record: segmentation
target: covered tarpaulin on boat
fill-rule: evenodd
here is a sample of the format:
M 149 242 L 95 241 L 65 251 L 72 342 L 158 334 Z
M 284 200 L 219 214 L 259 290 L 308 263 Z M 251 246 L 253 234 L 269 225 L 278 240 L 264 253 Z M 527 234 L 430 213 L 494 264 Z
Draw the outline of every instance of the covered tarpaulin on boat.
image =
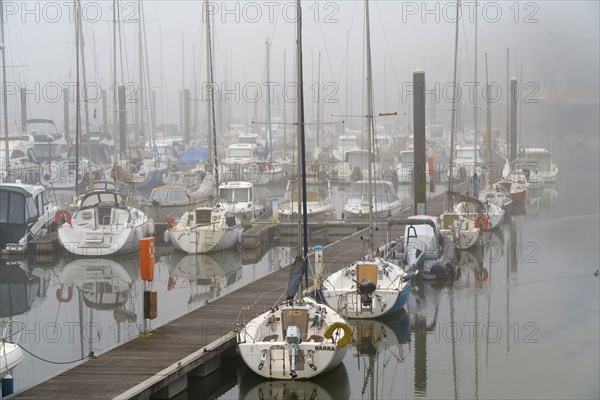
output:
M 288 296 L 288 301 L 294 298 L 302 281 L 302 279 L 305 269 L 305 261 L 299 256 L 297 256 L 292 266 L 288 283 L 288 290 L 287 288 Z
M 190 148 L 183 150 L 179 156 L 178 161 L 178 165 L 193 165 L 203 161 L 208 161 L 208 150 L 202 146 L 202 148 L 194 147 L 195 148 Z

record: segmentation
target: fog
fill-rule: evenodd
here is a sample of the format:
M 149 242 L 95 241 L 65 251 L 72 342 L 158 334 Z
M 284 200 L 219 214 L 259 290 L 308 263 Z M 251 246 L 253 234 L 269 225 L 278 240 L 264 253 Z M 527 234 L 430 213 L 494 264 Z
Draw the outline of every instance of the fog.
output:
M 464 90 L 462 107 L 469 108 L 469 82 L 485 82 L 485 53 L 490 81 L 503 90 L 494 106 L 494 118 L 504 121 L 508 50 L 509 76 L 521 80 L 522 98 L 548 97 L 548 90 L 558 86 L 569 97 L 598 101 L 599 83 L 599 4 L 595 1 L 479 2 L 476 14 L 475 2 L 464 1 L 459 22 L 459 83 Z M 445 121 L 450 116 L 448 103 L 454 63 L 455 2 L 425 2 L 371 1 L 370 12 L 375 112 L 396 112 L 395 125 L 402 127 L 409 124 L 411 98 L 408 84 L 416 67 L 425 69 L 428 89 L 437 91 L 438 119 Z M 283 82 L 294 81 L 295 11 L 294 2 L 209 2 L 214 24 L 214 58 L 215 82 L 228 91 L 230 117 L 222 123 L 264 121 L 266 94 L 266 39 L 271 42 L 272 113 L 274 117 L 282 117 Z M 138 22 L 141 5 L 148 72 L 146 80 L 156 94 L 156 124 L 180 124 L 179 93 L 183 88 L 192 89 L 192 102 L 199 109 L 198 120 L 204 119 L 202 85 L 206 80 L 205 18 L 202 1 L 154 1 L 118 1 L 121 22 L 117 28 L 117 81 L 138 91 L 140 80 L 139 67 Z M 74 4 L 66 1 L 3 1 L 7 75 L 8 121 L 20 121 L 20 97 L 16 89 L 26 86 L 28 93 L 27 118 L 52 118 L 61 130 L 63 123 L 63 96 L 56 89 L 76 82 Z M 320 87 L 324 102 L 320 119 L 332 121 L 347 120 L 351 126 L 356 119 L 337 116 L 342 114 L 363 115 L 364 71 L 364 2 L 359 1 L 303 2 L 304 79 L 307 99 L 306 120 L 316 119 L 316 88 Z M 91 121 L 100 126 L 102 106 L 97 88 L 109 90 L 115 79 L 112 72 L 113 54 L 112 1 L 82 1 L 84 52 Z M 475 19 L 478 25 L 478 77 L 474 77 L 474 47 Z M 524 120 L 523 132 L 534 131 L 539 127 Z M 75 95 L 71 90 L 70 108 L 74 109 Z M 316 83 L 320 53 L 320 84 Z M 497 122 L 495 126 L 504 129 L 505 122 Z M 523 112 L 534 105 L 525 102 Z M 256 87 L 262 87 L 262 93 L 255 94 Z

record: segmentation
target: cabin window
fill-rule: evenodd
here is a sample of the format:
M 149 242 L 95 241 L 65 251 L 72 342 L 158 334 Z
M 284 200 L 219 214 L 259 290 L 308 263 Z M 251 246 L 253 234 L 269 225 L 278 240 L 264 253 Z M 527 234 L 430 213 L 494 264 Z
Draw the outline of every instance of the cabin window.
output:
M 185 190 L 171 190 L 167 198 L 169 202 L 186 202 L 188 199 L 187 194 Z
M 168 191 L 164 190 L 154 190 L 151 195 L 151 200 L 160 203 L 162 203 L 166 201 Z
M 23 196 L 19 195 L 15 193 L 10 193 L 7 211 L 8 212 L 7 219 L 8 224 L 20 224 L 24 223 L 25 219 L 25 213 L 24 200 Z
M 0 204 L 4 206 L 0 209 L 0 223 L 7 223 L 8 219 L 8 205 L 9 193 L 7 192 L 0 192 Z

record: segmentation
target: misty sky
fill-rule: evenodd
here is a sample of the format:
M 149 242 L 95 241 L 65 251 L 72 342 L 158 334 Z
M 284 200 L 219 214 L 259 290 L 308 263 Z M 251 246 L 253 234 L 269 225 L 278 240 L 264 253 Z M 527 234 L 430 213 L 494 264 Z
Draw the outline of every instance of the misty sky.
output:
M 488 53 L 489 79 L 504 87 L 506 83 L 506 50 L 510 49 L 510 75 L 519 77 L 522 68 L 524 82 L 533 82 L 542 89 L 554 78 L 564 78 L 572 96 L 598 97 L 599 6 L 597 1 L 555 1 L 485 2 L 478 3 L 478 81 L 485 81 L 484 53 Z M 400 114 L 407 112 L 405 91 L 413 70 L 418 67 L 425 68 L 428 87 L 444 87 L 452 82 L 456 2 L 425 2 L 371 1 L 370 5 L 375 101 L 375 112 L 396 111 Z M 4 1 L 4 20 L 9 108 L 9 121 L 20 119 L 19 97 L 13 94 L 15 88 L 25 83 L 30 91 L 28 118 L 52 118 L 62 130 L 63 106 L 54 89 L 75 81 L 75 40 L 72 3 L 60 1 Z M 281 114 L 280 104 L 283 84 L 284 56 L 286 51 L 286 81 L 293 81 L 295 27 L 294 2 L 210 2 L 214 15 L 215 67 L 216 81 L 237 92 L 239 102 L 231 107 L 234 116 L 263 119 L 264 98 L 244 106 L 245 85 L 265 86 L 265 40 L 271 40 L 271 81 L 280 83 L 274 90 L 273 115 Z M 321 53 L 321 88 L 331 101 L 323 107 L 324 119 L 334 119 L 330 114 L 346 114 L 348 100 L 354 104 L 350 114 L 361 114 L 364 76 L 363 66 L 364 2 L 360 1 L 302 2 L 304 23 L 303 31 L 305 87 L 308 97 L 315 92 L 309 89 L 317 79 L 318 54 Z M 179 123 L 179 91 L 184 87 L 194 89 L 193 81 L 206 82 L 205 20 L 201 1 L 153 1 L 143 1 L 150 83 L 157 96 L 157 123 Z M 86 77 L 92 87 L 108 88 L 112 80 L 112 1 L 89 1 L 82 2 L 85 49 Z M 117 60 L 119 80 L 135 84 L 139 82 L 138 33 L 139 1 L 119 1 L 122 22 Z M 473 82 L 475 2 L 463 2 L 459 42 L 461 81 Z M 306 107 L 307 119 L 314 118 L 315 103 L 308 98 Z M 90 105 L 90 109 L 102 110 L 99 102 Z

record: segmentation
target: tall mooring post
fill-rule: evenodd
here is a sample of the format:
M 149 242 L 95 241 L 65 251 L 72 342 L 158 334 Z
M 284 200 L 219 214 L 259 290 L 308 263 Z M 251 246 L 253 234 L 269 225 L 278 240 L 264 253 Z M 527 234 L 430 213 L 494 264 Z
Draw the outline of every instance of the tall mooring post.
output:
M 427 162 L 426 155 L 426 131 L 425 127 L 426 119 L 426 110 L 425 71 L 419 68 L 413 72 L 413 86 L 414 90 L 413 99 L 414 151 L 414 170 L 413 179 L 414 197 L 413 201 L 415 214 L 420 215 L 426 214 L 426 166 Z

